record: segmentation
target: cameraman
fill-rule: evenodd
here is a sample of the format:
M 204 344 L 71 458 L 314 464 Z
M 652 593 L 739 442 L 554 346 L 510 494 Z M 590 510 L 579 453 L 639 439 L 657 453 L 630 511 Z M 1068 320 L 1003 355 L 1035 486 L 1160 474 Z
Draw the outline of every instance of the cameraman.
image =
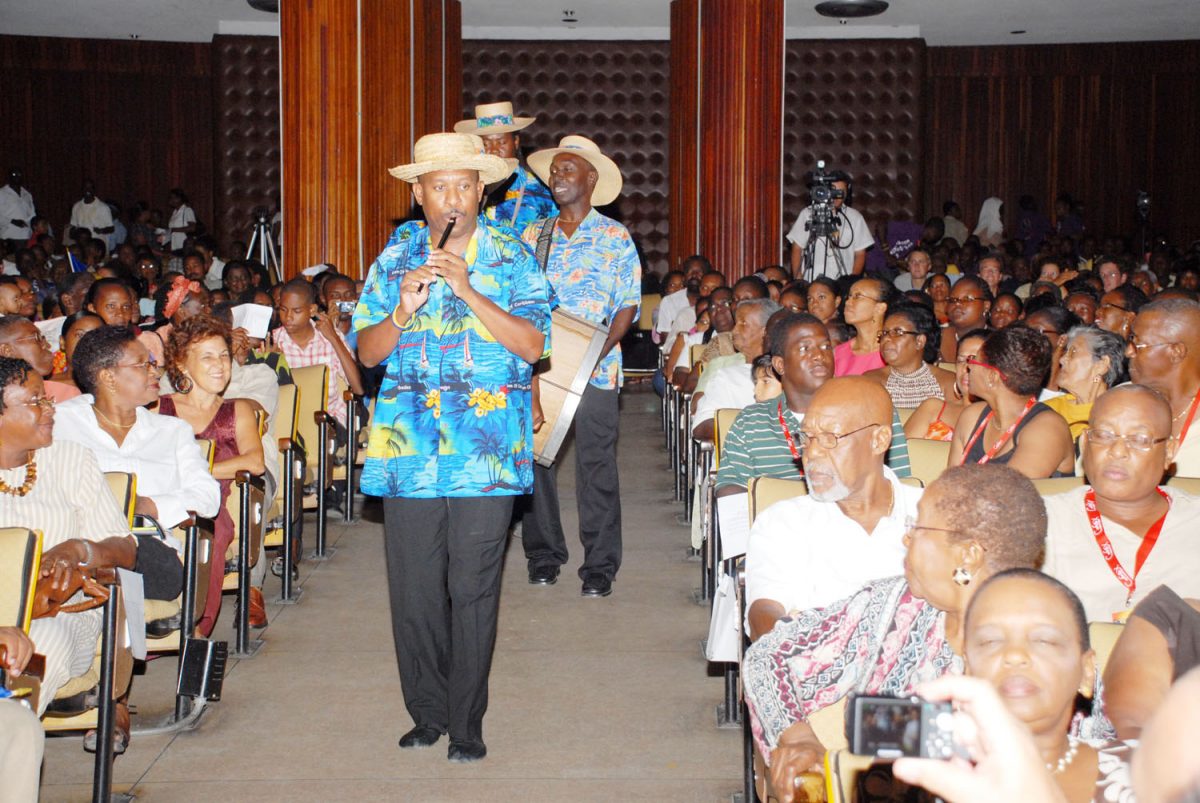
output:
M 791 242 L 790 263 L 793 275 L 810 281 L 818 276 L 825 275 L 835 279 L 842 275 L 862 275 L 865 266 L 866 252 L 875 242 L 863 215 L 845 204 L 850 189 L 850 177 L 844 171 L 835 171 L 825 174 L 819 166 L 816 174 L 811 177 L 808 185 L 811 195 L 822 186 L 832 190 L 832 206 L 833 228 L 827 239 L 819 236 L 815 239 L 811 265 L 802 263 L 810 235 L 809 224 L 812 219 L 815 203 L 803 209 L 786 238 Z M 834 245 L 831 250 L 826 243 Z

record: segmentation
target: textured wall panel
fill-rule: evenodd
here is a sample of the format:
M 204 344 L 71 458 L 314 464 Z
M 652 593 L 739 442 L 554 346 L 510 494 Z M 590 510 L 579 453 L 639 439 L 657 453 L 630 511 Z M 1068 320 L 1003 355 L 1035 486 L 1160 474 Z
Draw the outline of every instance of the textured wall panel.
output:
M 464 42 L 464 117 L 471 116 L 477 103 L 511 99 L 519 115 L 536 115 L 539 120 L 522 134 L 521 145 L 526 152 L 555 145 L 563 135 L 577 133 L 590 137 L 619 164 L 625 183 L 619 200 L 603 211 L 627 225 L 641 250 L 645 268 L 665 271 L 668 259 L 668 138 L 669 44 L 665 42 L 591 41 L 510 41 L 472 40 Z
M 1018 196 L 1029 193 L 1049 212 L 1058 193 L 1068 192 L 1083 204 L 1084 225 L 1101 236 L 1136 231 L 1134 200 L 1140 188 L 1153 196 L 1152 226 L 1182 245 L 1200 236 L 1200 218 L 1195 211 L 1200 198 L 1200 149 L 1194 146 L 1200 122 L 1200 42 L 1152 42 L 1116 44 L 928 49 L 925 110 L 927 138 L 926 201 L 929 214 L 940 214 L 940 202 L 952 197 L 961 203 L 968 222 L 973 224 L 983 200 L 991 194 L 1004 199 L 1007 228 L 1014 226 Z
M 231 253 L 230 244 L 234 241 L 249 241 L 253 228 L 253 211 L 256 206 L 272 207 L 279 192 L 281 175 L 279 40 L 275 37 L 215 36 L 212 45 L 212 71 L 213 75 L 215 226 L 225 253 Z
M 922 40 L 792 40 L 787 43 L 784 116 L 784 235 L 809 200 L 803 176 L 822 158 L 830 169 L 843 169 L 854 177 L 853 207 L 862 213 L 873 230 L 890 219 L 922 219 L 922 110 L 926 48 Z

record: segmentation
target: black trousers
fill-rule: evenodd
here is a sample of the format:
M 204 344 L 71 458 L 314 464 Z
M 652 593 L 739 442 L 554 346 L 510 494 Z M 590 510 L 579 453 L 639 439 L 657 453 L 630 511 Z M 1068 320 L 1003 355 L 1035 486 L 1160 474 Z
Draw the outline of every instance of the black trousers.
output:
M 584 549 L 584 561 L 579 571 L 581 579 L 594 572 L 612 579 L 620 567 L 622 552 L 621 516 L 616 448 L 619 420 L 618 391 L 600 389 L 589 385 L 582 397 L 573 422 L 575 439 L 576 493 L 580 540 Z M 522 521 L 522 540 L 529 567 L 562 566 L 569 556 L 561 520 L 556 477 L 557 467 L 547 468 L 534 465 L 534 491 Z
M 460 741 L 482 741 L 482 720 L 487 707 L 489 673 L 496 636 L 498 602 L 503 555 L 514 496 L 422 499 L 384 498 L 385 550 L 395 649 L 406 708 L 415 723 L 433 727 Z

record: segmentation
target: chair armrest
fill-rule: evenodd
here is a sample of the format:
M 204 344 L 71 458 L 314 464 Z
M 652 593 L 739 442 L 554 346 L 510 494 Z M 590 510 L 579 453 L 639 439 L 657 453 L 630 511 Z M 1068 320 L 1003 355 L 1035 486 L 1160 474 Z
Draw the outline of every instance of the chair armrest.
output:
M 286 452 L 293 448 L 293 442 L 291 438 L 284 437 L 278 439 L 278 448 L 281 453 Z
M 358 394 L 355 394 L 352 390 L 347 389 L 342 392 L 342 402 L 348 403 L 352 401 L 358 397 Z
M 325 411 L 319 410 L 314 412 L 314 421 L 318 426 L 323 422 L 327 423 L 331 425 L 334 423 L 335 419 Z
M 241 470 L 235 473 L 234 482 L 239 485 L 248 485 L 265 493 L 265 481 L 262 475 L 256 475 L 247 470 Z

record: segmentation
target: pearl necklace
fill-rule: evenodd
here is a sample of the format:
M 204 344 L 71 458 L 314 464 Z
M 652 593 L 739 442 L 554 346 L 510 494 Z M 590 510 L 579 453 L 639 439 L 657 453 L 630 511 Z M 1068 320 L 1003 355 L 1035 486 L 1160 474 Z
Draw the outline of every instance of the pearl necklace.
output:
M 1068 736 L 1068 747 L 1064 754 L 1058 759 L 1056 763 L 1047 762 L 1045 766 L 1047 770 L 1053 775 L 1061 774 L 1073 761 L 1078 752 L 1079 746 L 1079 740 L 1072 736 Z

